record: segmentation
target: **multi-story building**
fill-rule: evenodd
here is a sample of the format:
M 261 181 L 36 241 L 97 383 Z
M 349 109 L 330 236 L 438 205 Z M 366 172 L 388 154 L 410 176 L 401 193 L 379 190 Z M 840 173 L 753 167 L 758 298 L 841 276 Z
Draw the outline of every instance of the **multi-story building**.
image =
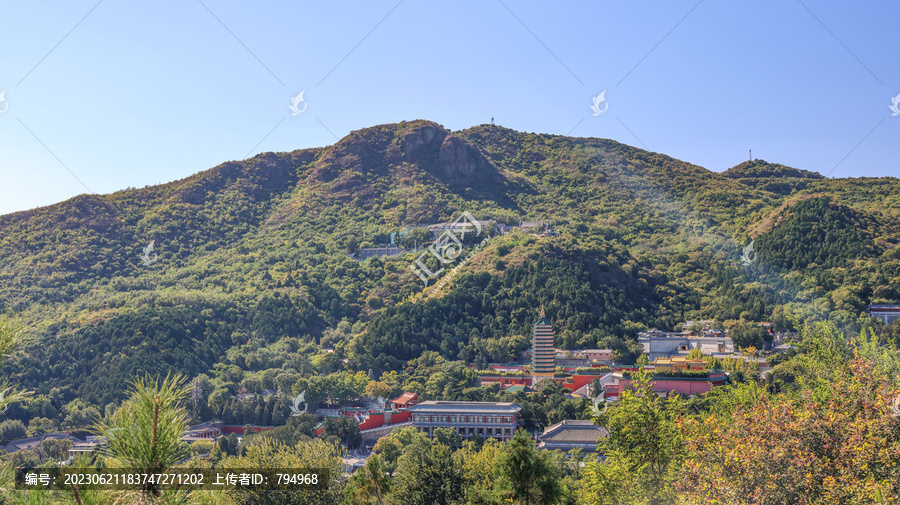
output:
M 539 319 L 535 324 L 533 329 L 532 350 L 532 360 L 531 371 L 535 383 L 542 378 L 553 377 L 556 365 L 555 360 L 556 352 L 554 344 L 554 334 L 552 325 L 545 315 L 544 309 L 542 305 Z
M 504 442 L 510 440 L 519 424 L 519 412 L 522 408 L 515 403 L 501 402 L 436 401 L 424 401 L 408 408 L 412 415 L 412 426 L 421 432 L 433 437 L 435 428 L 450 428 L 456 431 L 464 440 L 468 440 L 477 435 L 483 438 L 496 438 Z
M 734 353 L 734 346 L 731 338 L 723 335 L 719 336 L 696 336 L 689 332 L 663 332 L 656 330 L 638 333 L 638 342 L 643 346 L 643 351 L 651 361 L 661 357 L 687 355 L 691 349 L 698 348 L 706 355 L 729 355 Z
M 556 349 L 555 360 L 557 366 L 569 367 L 590 366 L 594 363 L 607 364 L 611 363 L 613 350 L 607 349 L 576 349 L 572 350 Z
M 706 362 L 701 358 L 690 359 L 686 357 L 673 357 L 671 358 L 658 358 L 651 363 L 654 365 L 656 371 L 665 372 L 688 371 L 706 371 Z
M 869 305 L 867 311 L 870 316 L 881 319 L 887 324 L 891 324 L 900 319 L 900 304 L 882 304 L 880 305 Z
M 676 327 L 681 329 L 679 330 L 684 330 L 691 329 L 695 331 L 701 331 L 705 329 L 709 329 L 715 324 L 715 320 L 689 320 L 684 323 Z

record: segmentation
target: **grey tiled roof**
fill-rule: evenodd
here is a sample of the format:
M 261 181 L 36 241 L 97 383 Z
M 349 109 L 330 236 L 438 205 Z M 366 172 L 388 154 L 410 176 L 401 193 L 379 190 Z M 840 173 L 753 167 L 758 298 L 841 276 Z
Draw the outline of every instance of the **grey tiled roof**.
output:
M 1 448 L 8 452 L 13 452 L 25 449 L 32 449 L 38 446 L 44 440 L 50 439 L 63 440 L 71 440 L 73 443 L 77 441 L 80 442 L 81 440 L 74 437 L 67 433 L 62 432 L 58 433 L 53 433 L 11 441 Z
M 609 435 L 605 429 L 595 425 L 589 420 L 565 420 L 561 422 L 546 428 L 543 434 L 538 437 L 539 440 L 546 443 L 563 444 L 574 444 L 596 443 L 599 437 Z
M 425 401 L 407 409 L 416 413 L 446 413 L 450 414 L 455 413 L 515 413 L 521 410 L 521 406 L 514 403 L 506 402 L 479 402 L 457 401 Z

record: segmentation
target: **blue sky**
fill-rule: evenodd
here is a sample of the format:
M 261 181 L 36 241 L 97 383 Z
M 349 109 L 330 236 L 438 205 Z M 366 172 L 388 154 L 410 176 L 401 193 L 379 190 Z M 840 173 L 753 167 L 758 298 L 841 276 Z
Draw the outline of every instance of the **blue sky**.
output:
M 455 130 L 491 121 L 521 131 L 607 138 L 666 154 L 719 172 L 753 156 L 835 177 L 900 176 L 897 143 L 900 119 L 890 114 L 891 99 L 900 93 L 898 6 L 886 1 L 853 3 L 804 0 L 625 2 L 570 1 L 558 3 L 493 0 L 446 2 L 403 1 L 323 2 L 192 0 L 145 2 L 103 1 L 33 2 L 22 0 L 4 3 L 0 39 L 0 91 L 6 90 L 0 122 L 0 214 L 55 203 L 86 192 L 104 193 L 179 179 L 224 162 L 263 152 L 329 145 L 352 130 L 402 120 L 429 119 Z M 602 116 L 591 115 L 592 98 L 605 90 L 608 109 Z M 293 117 L 287 106 L 302 89 L 307 110 Z

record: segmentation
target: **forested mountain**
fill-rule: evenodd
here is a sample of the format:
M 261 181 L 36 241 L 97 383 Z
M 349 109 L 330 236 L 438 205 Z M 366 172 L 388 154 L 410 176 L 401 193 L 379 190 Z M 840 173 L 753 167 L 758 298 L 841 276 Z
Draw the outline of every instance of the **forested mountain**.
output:
M 773 321 L 786 328 L 793 318 L 830 319 L 852 332 L 871 322 L 862 314 L 867 302 L 900 302 L 900 181 L 896 179 L 829 179 L 811 172 L 755 160 L 721 173 L 609 140 L 525 133 L 486 124 L 454 133 L 429 121 L 412 121 L 357 130 L 330 147 L 261 155 L 227 163 L 179 181 L 106 195 L 85 195 L 51 206 L 0 217 L 0 309 L 14 311 L 29 325 L 29 339 L 8 364 L 13 379 L 64 402 L 79 398 L 100 406 L 119 399 L 135 374 L 180 371 L 192 376 L 276 369 L 288 373 L 326 373 L 344 369 L 380 374 L 432 350 L 451 360 L 504 361 L 525 348 L 537 308 L 544 303 L 563 347 L 612 347 L 627 357 L 636 353 L 635 333 L 646 327 L 670 328 L 686 319 Z M 425 286 L 411 269 L 414 253 L 359 262 L 346 254 L 389 241 L 392 232 L 404 243 L 424 233 L 419 226 L 453 220 L 463 211 L 513 226 L 528 220 L 551 223 L 560 236 L 535 236 L 519 231 L 490 239 L 443 287 Z M 759 259 L 750 266 L 741 265 L 741 250 L 753 239 Z M 141 257 L 151 240 L 155 249 L 144 262 Z

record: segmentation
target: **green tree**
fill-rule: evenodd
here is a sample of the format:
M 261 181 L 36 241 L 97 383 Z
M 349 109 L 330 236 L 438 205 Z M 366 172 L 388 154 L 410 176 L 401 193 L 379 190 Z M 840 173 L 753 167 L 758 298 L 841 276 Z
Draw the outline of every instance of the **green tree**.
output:
M 498 487 L 503 503 L 511 503 L 519 505 L 550 505 L 559 503 L 562 498 L 562 489 L 560 485 L 560 473 L 555 465 L 551 461 L 549 455 L 538 450 L 526 431 L 519 429 L 499 458 L 499 474 Z
M 359 428 L 359 424 L 355 419 L 341 416 L 339 417 L 329 417 L 324 420 L 322 437 L 337 436 L 340 442 L 350 448 L 358 448 L 362 441 Z
M 100 422 L 95 429 L 96 433 L 107 438 L 107 447 L 105 452 L 109 459 L 109 467 L 129 468 L 144 473 L 162 473 L 190 455 L 188 448 L 180 439 L 187 427 L 188 410 L 182 405 L 190 392 L 184 376 L 176 374 L 168 376 L 162 381 L 148 377 L 135 380 L 130 398 L 116 411 L 108 422 Z M 156 484 L 144 484 L 133 498 L 136 502 L 151 501 L 161 496 L 162 492 Z
M 72 446 L 72 441 L 64 439 L 60 440 L 56 439 L 44 439 L 35 451 L 43 462 L 57 462 L 66 460 L 68 457 L 68 451 Z
M 257 490 L 250 488 L 238 488 L 226 491 L 229 505 L 332 505 L 341 502 L 345 483 L 342 470 L 341 448 L 321 440 L 302 442 L 292 446 L 287 445 L 275 440 L 265 439 L 259 443 L 247 448 L 245 455 L 237 458 L 227 458 L 220 466 L 225 470 L 243 471 L 249 468 L 316 469 L 325 472 L 319 476 L 324 482 L 321 489 L 305 489 L 285 491 Z
M 390 397 L 392 391 L 392 387 L 384 382 L 376 381 L 372 380 L 366 385 L 365 392 L 368 395 L 374 398 L 382 398 L 386 400 Z
M 448 446 L 426 440 L 416 442 L 406 448 L 399 459 L 397 472 L 394 477 L 394 486 L 390 503 L 398 505 L 451 505 L 459 502 L 463 498 L 464 484 L 461 458 L 458 453 L 452 452 Z
M 351 477 L 347 486 L 344 490 L 345 500 L 343 505 L 365 505 L 374 504 L 383 505 L 391 487 L 391 479 L 379 455 L 375 454 L 368 458 L 365 467 L 359 470 Z
M 498 474 L 500 470 L 500 460 L 505 450 L 505 445 L 497 439 L 491 438 L 482 443 L 480 448 L 471 442 L 466 442 L 460 452 L 463 456 L 464 464 L 464 474 L 466 482 L 465 497 L 467 503 L 475 505 L 485 505 L 498 503 L 500 499 L 497 495 L 497 489 Z
M 434 439 L 436 443 L 442 444 L 451 447 L 460 447 L 462 444 L 462 437 L 457 432 L 455 428 L 435 428 L 434 433 Z
M 238 454 L 239 450 L 239 443 L 237 435 L 235 433 L 231 433 L 226 436 L 220 438 L 218 442 L 218 446 L 220 450 L 224 455 L 229 456 L 234 456 Z
M 231 397 L 231 395 L 227 389 L 221 388 L 217 388 L 209 395 L 208 402 L 209 408 L 217 415 L 222 413 L 225 408 L 228 401 Z
M 28 426 L 28 433 L 32 436 L 39 436 L 55 430 L 58 426 L 55 420 L 42 417 L 35 417 L 30 420 Z
M 8 463 L 14 468 L 29 467 L 33 468 L 39 466 L 42 462 L 40 456 L 35 451 L 24 449 L 15 452 L 10 455 Z
M 26 426 L 19 420 L 6 420 L 0 423 L 0 445 L 4 445 L 13 440 L 25 438 L 27 434 Z
M 278 427 L 245 437 L 242 441 L 243 446 L 249 446 L 258 443 L 264 439 L 269 439 L 278 441 L 286 445 L 291 446 L 301 441 L 308 441 L 315 437 L 316 431 L 316 427 L 318 423 L 316 415 L 304 411 L 300 416 L 291 416 L 286 424 Z
M 81 399 L 76 399 L 65 406 L 63 410 L 67 413 L 62 423 L 63 428 L 71 429 L 81 429 L 96 424 L 102 417 L 100 413 L 95 407 L 88 405 Z
M 215 445 L 212 441 L 208 440 L 198 440 L 189 445 L 190 451 L 192 456 L 197 456 L 205 454 L 211 453 Z
M 757 349 L 762 349 L 766 341 L 771 341 L 772 337 L 761 327 L 755 323 L 742 323 L 730 330 L 728 335 L 732 340 L 735 346 L 741 348 L 754 347 Z
M 379 454 L 388 472 L 392 474 L 396 471 L 397 463 L 405 448 L 415 443 L 428 443 L 426 435 L 411 427 L 395 428 L 389 435 L 378 440 L 374 446 L 373 451 Z
M 641 353 L 637 358 L 635 362 L 635 366 L 638 367 L 648 366 L 650 363 L 648 358 L 646 354 Z
M 379 439 L 373 448 L 373 452 L 377 454 L 381 457 L 385 470 L 392 475 L 396 469 L 396 463 L 402 453 L 403 445 L 395 438 L 388 436 Z
M 10 355 L 21 340 L 24 335 L 24 329 L 18 319 L 11 317 L 7 314 L 0 314 L 0 365 Z M 10 383 L 7 377 L 3 376 L 0 380 L 0 411 L 5 412 L 11 404 L 23 400 L 29 396 L 32 392 L 19 389 L 17 385 Z
M 598 448 L 606 457 L 606 463 L 591 462 L 587 464 L 582 497 L 585 503 L 592 505 L 621 505 L 637 503 L 652 505 L 673 504 L 675 497 L 673 483 L 678 475 L 678 469 L 683 458 L 683 438 L 677 422 L 681 405 L 675 397 L 668 401 L 661 399 L 653 389 L 652 376 L 641 369 L 632 375 L 632 389 L 623 392 L 615 406 L 606 410 L 595 422 L 606 428 L 609 435 L 600 441 Z

